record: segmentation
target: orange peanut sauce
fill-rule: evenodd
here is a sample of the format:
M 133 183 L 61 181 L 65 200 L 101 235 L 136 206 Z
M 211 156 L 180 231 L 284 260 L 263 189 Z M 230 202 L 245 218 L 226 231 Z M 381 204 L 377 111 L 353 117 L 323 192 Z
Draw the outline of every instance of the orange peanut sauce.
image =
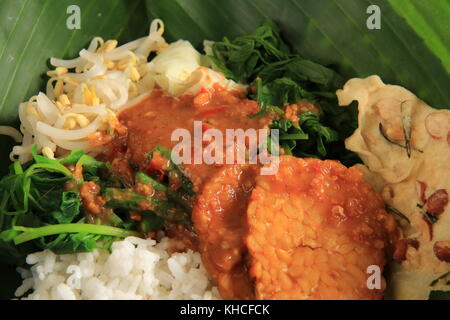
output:
M 180 142 L 171 140 L 172 133 L 177 129 L 185 129 L 189 131 L 193 140 L 194 134 L 194 121 L 202 121 L 202 130 L 217 129 L 225 136 L 227 129 L 241 129 L 246 130 L 251 128 L 256 129 L 267 128 L 271 121 L 271 116 L 255 118 L 249 116 L 258 112 L 259 106 L 255 101 L 247 99 L 240 92 L 228 91 L 216 85 L 212 91 L 201 90 L 197 95 L 186 95 L 176 98 L 164 94 L 163 90 L 156 90 L 146 99 L 123 111 L 119 115 L 120 122 L 129 130 L 125 142 L 127 146 L 126 157 L 130 162 L 138 166 L 141 170 L 145 170 L 148 163 L 147 158 L 150 151 L 158 145 L 171 149 Z M 194 164 L 192 160 L 190 164 L 183 164 L 184 172 L 193 183 L 196 192 L 200 191 L 201 187 L 222 164 Z M 192 141 L 192 157 L 194 157 L 194 145 Z M 224 143 L 224 148 L 228 147 Z

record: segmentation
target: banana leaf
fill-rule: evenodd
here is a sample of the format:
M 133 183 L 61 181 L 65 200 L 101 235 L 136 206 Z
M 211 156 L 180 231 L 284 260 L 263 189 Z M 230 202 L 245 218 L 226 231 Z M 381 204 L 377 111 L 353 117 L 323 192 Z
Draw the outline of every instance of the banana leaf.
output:
M 166 26 L 166 36 L 169 40 L 188 39 L 200 49 L 203 39 L 218 40 L 225 36 L 234 37 L 250 31 L 268 17 L 278 24 L 286 41 L 304 57 L 335 68 L 346 78 L 367 76 L 373 74 L 379 74 L 385 82 L 404 86 L 436 108 L 450 108 L 450 97 L 448 90 L 450 83 L 450 2 L 441 0 L 210 0 L 0 0 L 0 125 L 17 123 L 17 108 L 19 103 L 28 99 L 40 90 L 44 90 L 49 57 L 75 58 L 82 47 L 86 47 L 93 36 L 100 36 L 106 39 L 118 39 L 121 43 L 146 35 L 151 18 L 162 18 Z M 0 298 L 12 298 L 13 288 L 17 287 L 17 276 L 12 265 L 0 265 L 1 281 L 4 285 L 0 291 Z M 381 30 L 369 30 L 366 26 L 368 5 L 379 5 L 381 12 Z M 78 5 L 81 13 L 81 29 L 69 30 L 66 25 L 68 7 L 73 4 Z M 13 143 L 10 138 L 0 137 L 0 175 L 6 171 L 9 164 L 8 154 Z

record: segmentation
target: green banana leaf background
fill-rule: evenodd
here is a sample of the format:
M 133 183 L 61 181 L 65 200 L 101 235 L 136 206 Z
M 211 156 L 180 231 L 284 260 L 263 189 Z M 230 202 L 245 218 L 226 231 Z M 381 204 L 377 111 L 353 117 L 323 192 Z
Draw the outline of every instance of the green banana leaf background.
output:
M 167 40 L 172 41 L 182 38 L 190 41 L 201 50 L 203 40 L 218 40 L 225 36 L 233 37 L 249 32 L 268 17 L 278 24 L 286 41 L 304 57 L 334 68 L 346 78 L 363 77 L 374 74 L 379 74 L 386 83 L 403 85 L 435 108 L 450 108 L 450 1 L 444 0 L 212 0 L 0 0 L 0 125 L 9 124 L 17 125 L 17 110 L 19 103 L 28 99 L 40 90 L 45 90 L 46 76 L 50 57 L 73 58 L 95 35 L 108 39 L 117 39 L 122 43 L 146 35 L 152 18 L 161 18 L 165 23 L 165 35 Z M 13 265 L 1 264 L 0 269 L 0 298 L 11 298 L 20 280 Z M 0 174 L 5 172 L 9 164 L 9 153 L 14 141 L 5 137 L 0 137 Z M 377 5 L 381 10 L 381 29 L 369 30 L 365 24 L 369 16 L 366 9 L 371 5 Z M 81 29 L 69 30 L 65 24 L 70 15 L 66 9 L 73 4 L 78 5 L 81 13 Z

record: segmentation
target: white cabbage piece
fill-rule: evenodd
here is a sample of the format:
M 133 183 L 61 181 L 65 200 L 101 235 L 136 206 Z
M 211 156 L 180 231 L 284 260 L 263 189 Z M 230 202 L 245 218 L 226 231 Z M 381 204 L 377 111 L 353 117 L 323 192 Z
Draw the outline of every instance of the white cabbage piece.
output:
M 162 50 L 148 65 L 149 74 L 153 75 L 156 82 L 160 87 L 173 96 L 179 96 L 183 94 L 196 94 L 201 88 L 209 89 L 216 83 L 217 83 L 228 89 L 233 90 L 246 91 L 245 87 L 225 78 L 222 74 L 206 67 L 209 63 L 206 57 L 202 55 L 192 46 L 190 42 L 183 40 L 178 40 Z

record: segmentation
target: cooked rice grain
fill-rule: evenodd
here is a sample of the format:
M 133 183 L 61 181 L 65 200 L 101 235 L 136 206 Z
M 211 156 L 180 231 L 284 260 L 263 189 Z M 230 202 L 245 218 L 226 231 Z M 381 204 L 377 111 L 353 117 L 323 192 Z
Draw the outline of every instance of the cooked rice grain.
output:
M 220 299 L 217 289 L 213 285 L 201 262 L 200 254 L 192 251 L 169 255 L 170 239 L 164 238 L 158 243 L 154 241 L 130 237 L 113 243 L 111 254 L 104 250 L 96 250 L 92 252 L 61 255 L 57 255 L 48 250 L 31 254 L 27 258 L 27 263 L 33 265 L 30 271 L 23 269 L 18 270 L 24 280 L 22 285 L 16 290 L 16 296 L 21 297 L 31 289 L 32 293 L 22 299 L 41 299 L 70 300 L 81 299 L 85 300 L 116 299 L 131 300 L 152 299 Z

